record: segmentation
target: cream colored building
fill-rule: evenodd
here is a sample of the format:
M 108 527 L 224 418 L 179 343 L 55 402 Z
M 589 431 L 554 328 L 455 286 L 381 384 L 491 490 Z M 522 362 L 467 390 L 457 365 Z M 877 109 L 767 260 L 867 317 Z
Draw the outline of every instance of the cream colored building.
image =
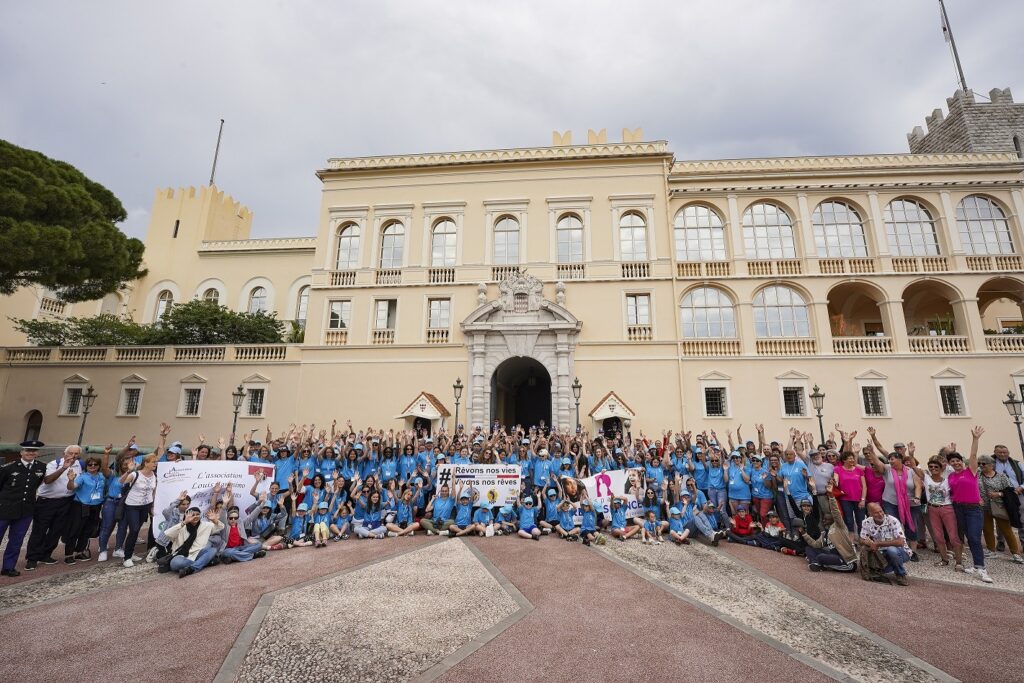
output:
M 0 441 L 18 441 L 39 422 L 46 442 L 74 442 L 81 422 L 78 395 L 90 384 L 100 395 L 88 418 L 87 443 L 122 442 L 133 434 L 150 444 L 161 419 L 184 441 L 228 434 L 232 421 L 231 391 L 240 383 L 249 391 L 239 419 L 239 431 L 350 419 L 355 426 L 400 427 L 422 417 L 435 427 L 456 415 L 452 385 L 458 377 L 464 385 L 457 420 L 467 424 L 544 420 L 564 429 L 576 426 L 573 379 L 581 382 L 580 422 L 591 431 L 630 419 L 634 433 L 660 434 L 662 429 L 742 429 L 751 438 L 757 422 L 779 437 L 791 426 L 818 433 L 808 394 L 816 383 L 825 393 L 825 432 L 837 421 L 852 429 L 875 425 L 884 441 L 913 440 L 926 452 L 952 440 L 966 444 L 972 423 L 987 426 L 986 443 L 1018 441 L 1001 401 L 1024 384 L 1024 337 L 1000 332 L 1021 327 L 1024 163 L 1013 153 L 908 154 L 693 161 L 676 161 L 667 144 L 624 131 L 625 142 L 576 144 L 560 138 L 551 147 L 333 159 L 318 174 L 324 187 L 315 237 L 250 240 L 252 213 L 213 187 L 157 191 L 146 241 L 148 275 L 119 296 L 69 307 L 42 292 L 24 290 L 3 302 L 5 318 L 124 311 L 147 323 L 165 306 L 199 296 L 241 310 L 268 309 L 305 325 L 304 343 L 261 346 L 90 348 L 34 348 L 7 330 L 4 368 L 0 370 Z

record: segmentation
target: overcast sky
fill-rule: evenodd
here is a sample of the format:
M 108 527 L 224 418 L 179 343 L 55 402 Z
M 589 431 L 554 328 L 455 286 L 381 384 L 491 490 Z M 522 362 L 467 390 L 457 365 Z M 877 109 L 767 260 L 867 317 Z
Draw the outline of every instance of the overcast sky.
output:
M 479 0 L 436 2 L 88 2 L 6 2 L 0 13 L 0 137 L 71 163 L 115 192 L 130 214 L 124 231 L 143 237 L 156 188 L 207 183 L 219 118 L 227 119 L 216 183 L 255 212 L 254 237 L 315 234 L 321 190 L 314 173 L 330 157 L 549 145 L 551 129 L 573 129 L 575 142 L 586 142 L 587 128 L 607 128 L 609 141 L 618 141 L 623 127 L 643 127 L 646 139 L 666 139 L 678 159 L 889 152 L 907 152 L 906 134 L 956 89 L 955 71 L 941 33 L 937 0 L 821 0 L 614 2 L 503 2 Z M 946 0 L 970 86 L 980 93 L 1008 85 L 1024 101 L 1024 2 L 1017 0 Z

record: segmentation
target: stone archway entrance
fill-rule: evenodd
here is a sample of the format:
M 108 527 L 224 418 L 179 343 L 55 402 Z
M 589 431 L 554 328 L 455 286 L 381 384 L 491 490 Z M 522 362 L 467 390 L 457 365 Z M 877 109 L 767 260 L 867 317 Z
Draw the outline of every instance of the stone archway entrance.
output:
M 517 271 L 499 284 L 500 297 L 495 300 L 487 301 L 485 284 L 478 285 L 478 307 L 461 324 L 469 348 L 470 380 L 467 386 L 467 410 L 469 426 L 485 426 L 496 419 L 507 425 L 519 422 L 527 426 L 542 419 L 553 428 L 574 426 L 571 381 L 574 363 L 574 351 L 582 324 L 564 306 L 564 285 L 555 284 L 557 303 L 543 298 L 543 282 L 530 275 Z M 546 385 L 547 401 L 542 395 Z M 529 384 L 532 371 L 534 384 Z
M 494 371 L 491 377 L 490 406 L 491 422 L 496 421 L 504 425 L 521 425 L 526 429 L 543 424 L 549 428 L 552 423 L 552 402 L 551 379 L 545 367 L 535 359 L 527 357 L 514 357 L 503 361 Z

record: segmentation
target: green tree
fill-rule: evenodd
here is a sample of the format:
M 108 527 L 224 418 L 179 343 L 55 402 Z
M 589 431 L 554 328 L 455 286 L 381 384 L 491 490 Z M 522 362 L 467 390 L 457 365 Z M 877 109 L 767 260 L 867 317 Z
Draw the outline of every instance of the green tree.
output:
M 115 226 L 127 217 L 121 202 L 106 188 L 91 180 L 71 165 L 0 140 L 0 294 L 9 294 L 26 285 L 37 284 L 53 289 L 63 300 L 72 302 L 99 299 L 146 274 L 141 267 L 144 247 L 140 240 L 128 237 Z

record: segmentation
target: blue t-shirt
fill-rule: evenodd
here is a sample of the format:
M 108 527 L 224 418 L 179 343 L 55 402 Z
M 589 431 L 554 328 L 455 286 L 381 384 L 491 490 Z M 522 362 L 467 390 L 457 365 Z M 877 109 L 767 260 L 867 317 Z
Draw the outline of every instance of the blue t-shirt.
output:
M 455 524 L 460 527 L 464 527 L 471 524 L 473 508 L 471 502 L 462 503 L 461 501 L 456 504 Z
M 626 511 L 624 505 L 616 506 L 613 505 L 611 511 L 612 529 L 623 529 L 626 525 Z
M 499 511 L 497 518 L 498 523 L 511 523 L 516 521 L 516 514 L 514 509 L 508 513 L 506 513 Z
M 742 501 L 749 501 L 751 498 L 751 486 L 743 478 L 743 474 L 751 475 L 751 467 L 748 465 L 742 467 L 730 462 L 729 468 L 728 491 L 728 495 L 730 499 Z
M 544 486 L 549 481 L 550 473 L 552 469 L 553 462 L 549 459 L 536 458 L 533 462 L 533 482 L 535 486 Z
M 546 496 L 544 500 L 545 516 L 545 521 L 553 523 L 558 520 L 559 509 L 560 502 L 557 497 L 548 497 Z
M 798 458 L 791 463 L 785 462 L 781 463 L 780 473 L 784 479 L 788 482 L 788 489 L 790 494 L 797 501 L 811 498 L 810 494 L 807 487 L 807 481 L 805 475 L 807 471 L 806 464 Z
M 292 540 L 296 540 L 305 535 L 305 531 L 308 520 L 306 516 L 302 516 L 296 515 L 293 519 L 289 536 Z
M 348 481 L 353 480 L 358 471 L 357 462 L 346 460 L 339 464 L 337 472 L 338 476 Z
M 398 462 L 393 457 L 382 461 L 380 466 L 381 478 L 385 483 L 395 479 L 398 477 Z
M 709 465 L 708 470 L 708 489 L 722 489 L 726 488 L 725 477 L 723 470 L 720 466 Z
M 753 497 L 764 499 L 771 499 L 773 496 L 771 491 L 765 483 L 765 479 L 769 472 L 769 468 L 767 464 L 762 463 L 761 468 L 752 468 L 751 473 L 751 492 Z
M 342 515 L 340 514 L 335 516 L 334 520 L 334 524 L 340 529 L 346 524 L 351 526 L 352 520 L 352 514 L 346 514 Z
M 416 470 L 417 461 L 415 455 L 404 455 L 399 458 L 398 462 L 399 476 L 400 480 L 408 480 Z
M 448 498 L 436 497 L 433 504 L 433 513 L 434 519 L 443 521 L 451 518 L 455 503 L 454 499 L 449 496 Z
M 398 524 L 407 523 L 413 523 L 413 509 L 411 504 L 400 499 L 397 503 L 396 512 L 396 521 Z
M 105 476 L 101 473 L 91 474 L 88 472 L 83 472 L 77 476 L 75 481 L 76 487 L 73 495 L 76 500 L 83 505 L 98 505 L 103 502 L 105 483 Z
M 482 506 L 477 508 L 473 516 L 473 522 L 478 524 L 489 525 L 493 522 L 493 516 L 490 509 L 486 506 Z
M 596 531 L 597 515 L 591 508 L 589 511 L 585 509 L 581 515 L 581 528 L 584 532 L 589 531 Z
M 685 529 L 686 524 L 680 515 L 679 517 L 674 516 L 670 516 L 669 523 L 669 530 L 681 534 Z
M 575 527 L 574 518 L 573 520 L 574 515 L 571 508 L 568 510 L 559 510 L 558 519 L 559 526 L 561 526 L 563 530 L 570 530 Z
M 278 460 L 273 463 L 275 467 L 274 479 L 278 484 L 281 490 L 287 490 L 289 487 L 289 479 L 296 470 L 296 461 L 294 456 L 290 456 Z
M 649 487 L 653 481 L 655 488 L 660 490 L 661 485 L 665 477 L 664 469 L 660 466 L 655 466 L 648 463 L 645 467 L 645 473 Z
M 657 521 L 648 520 L 644 522 L 644 527 L 649 534 L 654 535 L 658 529 L 658 525 Z
M 119 476 L 115 474 L 114 476 L 110 477 L 107 486 L 107 497 L 116 498 L 120 497 L 122 489 L 122 484 Z
M 331 515 L 328 509 L 318 509 L 318 511 L 312 515 L 312 520 L 314 524 L 324 523 L 325 524 L 330 524 L 331 519 Z
M 334 479 L 338 468 L 338 464 L 336 460 L 331 458 L 324 458 L 319 464 L 316 471 L 324 477 L 326 484 L 330 484 Z
M 692 476 L 695 481 L 696 487 L 700 490 L 707 490 L 709 485 L 708 482 L 709 481 L 708 468 L 705 462 L 694 460 L 693 462 L 694 468 Z
M 520 529 L 527 530 L 536 526 L 536 511 L 533 506 L 524 506 L 526 505 L 520 507 L 519 514 L 519 521 Z

